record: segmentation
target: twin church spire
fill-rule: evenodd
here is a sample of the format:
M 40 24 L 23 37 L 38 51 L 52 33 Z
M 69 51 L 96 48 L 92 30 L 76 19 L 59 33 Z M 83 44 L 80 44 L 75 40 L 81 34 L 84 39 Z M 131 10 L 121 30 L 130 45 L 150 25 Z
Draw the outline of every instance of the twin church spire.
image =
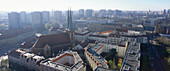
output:
M 67 19 L 67 29 L 70 31 L 74 31 L 74 26 L 72 22 L 72 13 L 71 8 L 70 8 L 67 13 L 68 14 Z

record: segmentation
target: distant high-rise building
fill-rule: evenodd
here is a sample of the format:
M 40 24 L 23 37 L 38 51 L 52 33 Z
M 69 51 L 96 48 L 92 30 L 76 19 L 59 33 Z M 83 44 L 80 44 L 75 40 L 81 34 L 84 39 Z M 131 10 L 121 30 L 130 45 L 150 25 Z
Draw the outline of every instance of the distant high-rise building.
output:
M 21 12 L 20 13 L 21 25 L 25 25 L 26 23 L 26 12 L 23 11 Z
M 120 10 L 115 10 L 115 14 L 117 15 L 121 15 L 122 11 Z
M 114 10 L 108 10 L 108 16 L 111 17 L 114 15 Z
M 8 13 L 9 27 L 10 30 L 16 30 L 21 28 L 22 27 L 21 24 L 20 17 L 19 13 L 15 12 L 10 12 L 12 13 Z
M 31 16 L 32 14 L 32 24 L 42 24 L 42 18 L 41 20 L 42 15 L 41 17 L 41 12 L 32 12 Z
M 38 31 L 39 32 L 43 31 L 44 29 L 45 28 L 43 23 L 42 22 L 42 17 L 41 12 L 33 12 L 31 13 L 32 19 L 32 24 L 34 28 L 34 30 Z
M 48 23 L 50 19 L 49 12 L 47 11 L 43 11 L 41 15 L 42 15 L 42 24 L 44 24 Z
M 105 9 L 101 9 L 99 12 L 99 17 L 106 17 L 107 10 Z
M 54 11 L 54 16 L 53 14 L 54 18 L 54 22 L 59 24 L 62 23 L 62 11 Z
M 79 17 L 82 18 L 84 17 L 84 9 L 79 9 Z
M 166 9 L 164 9 L 164 15 L 166 15 Z
M 167 13 L 170 14 L 170 10 L 169 8 Z
M 169 8 L 167 13 L 169 18 L 170 16 L 170 9 Z
M 91 9 L 87 9 L 85 13 L 86 17 L 93 17 L 93 10 Z
M 31 13 L 27 13 L 26 16 L 26 24 L 32 24 L 32 17 Z

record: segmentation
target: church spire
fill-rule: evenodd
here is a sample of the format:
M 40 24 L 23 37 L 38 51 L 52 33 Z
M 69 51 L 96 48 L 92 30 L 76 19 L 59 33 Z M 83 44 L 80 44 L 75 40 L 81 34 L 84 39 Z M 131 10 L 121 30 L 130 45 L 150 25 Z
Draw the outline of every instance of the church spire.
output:
M 70 15 L 69 10 L 68 8 L 67 15 L 67 29 L 71 28 L 70 27 L 70 20 L 69 22 Z
M 69 29 L 69 31 L 74 31 L 74 24 L 72 22 L 72 15 L 71 6 L 69 10 L 68 8 L 68 13 L 67 11 L 68 15 L 67 19 L 68 17 L 67 22 L 67 29 Z
M 75 38 L 74 25 L 72 22 L 72 15 L 71 6 L 70 9 L 69 8 L 67 13 L 68 13 L 67 26 L 68 31 L 69 29 L 70 39 L 73 49 L 75 46 Z

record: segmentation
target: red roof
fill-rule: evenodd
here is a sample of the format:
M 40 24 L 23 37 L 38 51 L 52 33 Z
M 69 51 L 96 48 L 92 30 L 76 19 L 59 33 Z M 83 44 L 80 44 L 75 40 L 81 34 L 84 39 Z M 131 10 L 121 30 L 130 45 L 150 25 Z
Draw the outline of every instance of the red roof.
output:
M 100 32 L 97 34 L 103 34 L 110 33 L 114 33 L 114 31 L 106 31 L 104 32 Z
M 97 52 L 105 45 L 103 45 L 99 47 L 96 51 Z
M 128 32 L 128 29 L 121 29 L 117 28 L 116 31 L 123 32 Z
M 77 61 L 75 57 L 72 55 L 74 54 L 66 53 L 62 54 L 64 55 L 59 56 L 59 57 L 52 60 L 52 62 L 55 62 L 60 59 L 64 57 L 65 56 L 70 56 L 74 58 L 75 62 L 76 64 L 77 62 Z

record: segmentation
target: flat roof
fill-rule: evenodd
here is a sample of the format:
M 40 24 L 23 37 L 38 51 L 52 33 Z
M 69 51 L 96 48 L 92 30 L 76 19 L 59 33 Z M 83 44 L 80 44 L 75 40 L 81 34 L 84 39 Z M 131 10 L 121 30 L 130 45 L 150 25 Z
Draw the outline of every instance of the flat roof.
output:
M 125 55 L 124 61 L 122 65 L 122 70 L 130 70 L 135 71 L 139 69 L 140 67 L 140 54 L 141 56 L 140 51 L 140 43 L 135 43 L 134 45 L 130 45 L 126 54 L 126 57 Z

